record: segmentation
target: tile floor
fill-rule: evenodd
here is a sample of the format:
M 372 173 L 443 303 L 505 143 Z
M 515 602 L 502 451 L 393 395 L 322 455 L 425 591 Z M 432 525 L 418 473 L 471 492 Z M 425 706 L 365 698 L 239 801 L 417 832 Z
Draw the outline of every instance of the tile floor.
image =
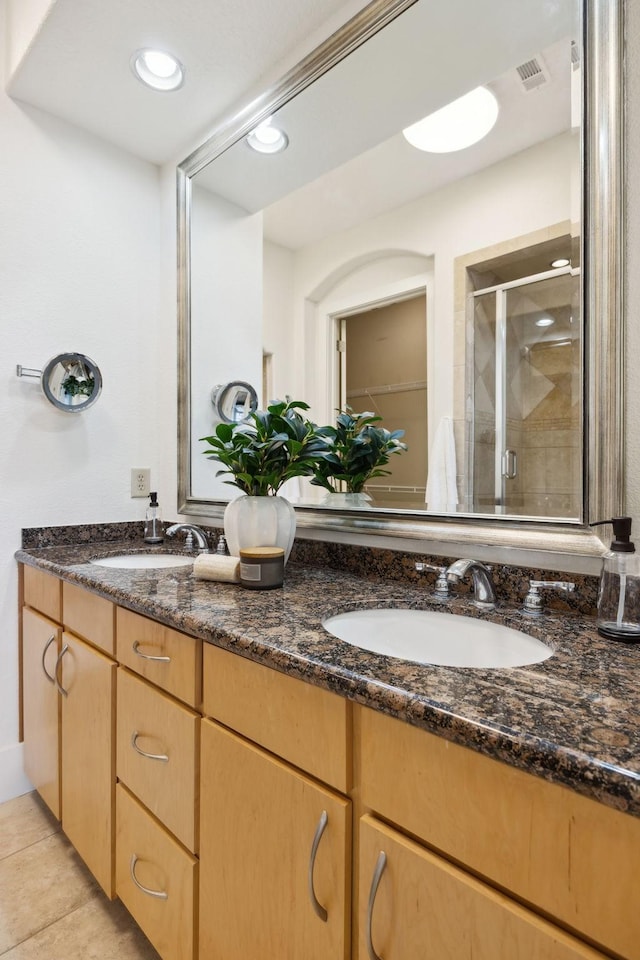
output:
M 34 792 L 0 804 L 0 957 L 4 960 L 159 960 L 159 956 L 119 901 L 110 902 L 96 883 L 61 831 L 59 825 Z

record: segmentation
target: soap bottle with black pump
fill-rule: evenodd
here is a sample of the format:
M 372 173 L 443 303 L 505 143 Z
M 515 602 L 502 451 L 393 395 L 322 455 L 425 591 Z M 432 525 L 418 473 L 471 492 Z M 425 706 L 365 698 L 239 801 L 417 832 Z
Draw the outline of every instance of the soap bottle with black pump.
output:
M 614 537 L 609 550 L 604 556 L 598 598 L 597 621 L 597 630 L 603 636 L 614 640 L 631 643 L 640 643 L 640 559 L 630 538 L 632 521 L 630 517 L 616 517 L 609 520 L 592 524 L 592 526 L 609 523 L 613 526 Z
M 150 492 L 150 502 L 146 512 L 144 528 L 144 542 L 151 544 L 159 544 L 164 541 L 161 511 L 157 498 L 157 492 Z

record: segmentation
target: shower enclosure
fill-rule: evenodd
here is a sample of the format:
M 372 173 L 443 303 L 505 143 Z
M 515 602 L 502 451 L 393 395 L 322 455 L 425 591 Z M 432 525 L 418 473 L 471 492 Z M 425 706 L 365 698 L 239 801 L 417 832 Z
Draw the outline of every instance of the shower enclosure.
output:
M 580 519 L 582 506 L 582 332 L 579 272 L 565 267 L 471 292 L 468 298 L 467 327 L 466 502 L 473 512 L 565 519 Z

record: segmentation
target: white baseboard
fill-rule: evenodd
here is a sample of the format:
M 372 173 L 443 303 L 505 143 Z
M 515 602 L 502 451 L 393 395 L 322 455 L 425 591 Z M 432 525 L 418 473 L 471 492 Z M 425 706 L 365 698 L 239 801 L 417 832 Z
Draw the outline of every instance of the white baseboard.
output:
M 33 787 L 23 771 L 23 751 L 22 744 L 18 743 L 4 748 L 0 748 L 0 803 L 31 791 Z

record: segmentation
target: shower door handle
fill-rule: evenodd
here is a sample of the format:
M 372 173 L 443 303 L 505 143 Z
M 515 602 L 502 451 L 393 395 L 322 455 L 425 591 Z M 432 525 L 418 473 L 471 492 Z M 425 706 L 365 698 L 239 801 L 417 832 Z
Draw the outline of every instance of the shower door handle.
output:
M 514 479 L 517 475 L 517 455 L 515 450 L 509 449 L 504 449 L 502 456 L 502 476 L 506 479 Z

